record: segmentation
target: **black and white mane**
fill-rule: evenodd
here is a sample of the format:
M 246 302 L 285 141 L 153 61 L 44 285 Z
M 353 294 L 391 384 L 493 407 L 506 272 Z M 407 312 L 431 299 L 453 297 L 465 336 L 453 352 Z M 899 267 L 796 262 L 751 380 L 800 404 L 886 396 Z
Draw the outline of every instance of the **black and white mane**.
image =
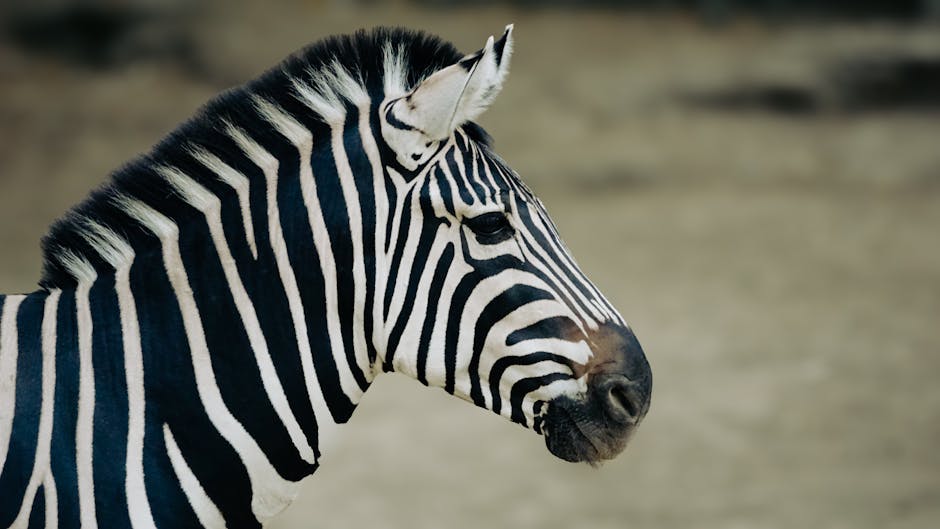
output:
M 161 204 L 174 193 L 154 167 L 192 163 L 187 153 L 192 149 L 212 146 L 238 157 L 240 151 L 220 130 L 227 125 L 252 130 L 253 134 L 278 134 L 271 125 L 259 121 L 256 108 L 257 97 L 271 101 L 287 109 L 297 109 L 296 115 L 311 117 L 303 125 L 308 126 L 315 140 L 329 137 L 329 125 L 310 111 L 309 106 L 299 98 L 295 89 L 298 82 L 315 88 L 326 102 L 346 106 L 351 105 L 349 90 L 363 89 L 377 105 L 388 90 L 406 91 L 436 71 L 465 57 L 452 44 L 426 33 L 397 28 L 377 28 L 372 30 L 361 30 L 354 34 L 330 37 L 305 47 L 249 83 L 230 89 L 211 100 L 190 119 L 179 126 L 151 150 L 113 173 L 110 180 L 55 223 L 43 240 L 43 269 L 40 284 L 45 289 L 74 287 L 76 280 L 73 265 L 77 259 L 85 260 L 97 270 L 110 270 L 111 266 L 103 261 L 98 251 L 89 248 L 86 236 L 88 220 L 93 220 L 131 242 L 146 235 L 137 229 L 128 230 L 125 216 L 113 201 L 116 196 L 129 195 L 152 204 Z M 470 138 L 489 145 L 490 139 L 483 129 L 470 122 L 462 126 Z M 337 71 L 348 73 L 351 78 L 336 77 Z

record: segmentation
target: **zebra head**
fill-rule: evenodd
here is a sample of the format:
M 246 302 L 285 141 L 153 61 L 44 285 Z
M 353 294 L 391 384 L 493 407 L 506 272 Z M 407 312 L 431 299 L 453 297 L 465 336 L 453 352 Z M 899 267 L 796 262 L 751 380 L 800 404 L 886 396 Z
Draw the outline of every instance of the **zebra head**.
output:
M 507 74 L 512 46 L 511 25 L 499 40 L 490 38 L 483 49 L 396 92 L 393 82 L 386 82 L 386 97 L 378 107 L 389 209 L 389 226 L 384 255 L 386 262 L 384 369 L 402 372 L 542 433 L 551 452 L 564 460 L 597 462 L 617 455 L 649 408 L 652 374 L 637 339 L 616 310 L 578 268 L 539 199 L 492 150 L 485 134 L 471 122 L 495 99 Z M 396 54 L 388 52 L 385 76 L 394 78 Z

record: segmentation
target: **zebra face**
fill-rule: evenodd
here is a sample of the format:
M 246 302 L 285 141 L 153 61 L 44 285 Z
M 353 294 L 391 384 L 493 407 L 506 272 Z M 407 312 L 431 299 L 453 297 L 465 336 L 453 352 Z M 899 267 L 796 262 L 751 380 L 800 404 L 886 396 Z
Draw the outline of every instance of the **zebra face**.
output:
M 552 454 L 569 461 L 598 462 L 618 455 L 649 407 L 652 377 L 641 347 L 622 318 L 578 268 L 540 201 L 490 148 L 484 134 L 470 121 L 482 112 L 497 94 L 507 73 L 511 43 L 511 26 L 499 41 L 489 40 L 483 50 L 433 74 L 408 93 L 389 95 L 378 109 L 386 151 L 384 182 L 392 188 L 387 252 L 385 369 L 404 373 L 540 432 Z

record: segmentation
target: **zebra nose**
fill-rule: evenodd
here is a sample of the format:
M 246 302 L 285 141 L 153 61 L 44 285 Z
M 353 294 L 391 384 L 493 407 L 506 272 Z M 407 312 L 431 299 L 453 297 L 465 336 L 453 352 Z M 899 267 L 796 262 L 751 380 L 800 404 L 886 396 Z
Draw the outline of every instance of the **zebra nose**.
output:
M 589 373 L 588 385 L 593 397 L 605 414 L 612 422 L 624 426 L 636 425 L 649 410 L 652 386 L 652 372 L 643 350 L 632 331 L 628 328 L 614 325 L 604 325 L 592 333 L 591 340 L 595 347 L 594 356 L 588 367 Z
M 650 397 L 648 378 L 637 380 L 632 380 L 623 374 L 607 374 L 598 376 L 595 380 L 595 395 L 601 407 L 609 418 L 613 421 L 624 426 L 637 424 L 646 413 L 649 407 Z

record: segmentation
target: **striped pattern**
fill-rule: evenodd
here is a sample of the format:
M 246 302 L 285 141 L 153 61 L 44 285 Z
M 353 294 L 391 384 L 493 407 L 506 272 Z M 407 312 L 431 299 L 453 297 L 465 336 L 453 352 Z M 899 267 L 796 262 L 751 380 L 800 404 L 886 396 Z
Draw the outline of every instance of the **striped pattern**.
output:
M 487 70 L 501 84 L 508 64 L 510 33 L 467 58 L 432 37 L 400 31 L 377 31 L 322 43 L 252 83 L 217 100 L 148 155 L 115 175 L 113 185 L 72 211 L 48 236 L 44 290 L 27 296 L 0 297 L 0 527 L 258 527 L 287 506 L 297 494 L 300 480 L 316 470 L 322 453 L 379 372 L 397 370 L 539 431 L 546 401 L 584 391 L 583 368 L 593 356 L 587 335 L 603 324 L 624 325 L 619 315 L 577 268 L 538 199 L 494 153 L 478 127 L 459 119 L 445 138 L 419 142 L 420 153 L 394 151 L 421 131 L 397 105 L 422 80 L 452 64 L 479 87 L 482 109 L 499 89 L 473 77 Z M 494 218 L 498 232 L 482 224 Z

